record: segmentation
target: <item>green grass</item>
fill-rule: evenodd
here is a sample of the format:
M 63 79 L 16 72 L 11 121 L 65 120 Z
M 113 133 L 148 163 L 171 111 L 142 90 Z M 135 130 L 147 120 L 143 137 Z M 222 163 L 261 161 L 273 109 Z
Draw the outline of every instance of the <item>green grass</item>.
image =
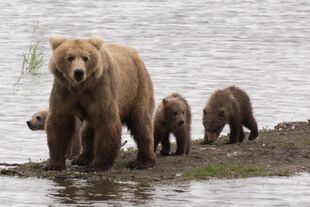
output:
M 14 92 L 17 92 L 20 86 L 22 78 L 25 76 L 23 75 L 29 74 L 35 76 L 40 74 L 43 63 L 43 53 L 41 47 L 41 43 L 40 39 L 43 35 L 38 23 L 37 23 L 33 25 L 33 35 L 32 35 L 34 40 L 31 42 L 27 52 L 23 54 L 23 59 L 22 64 L 21 71 L 15 84 L 14 85 Z
M 43 54 L 40 48 L 39 49 L 40 42 L 38 41 L 31 43 L 28 53 L 24 54 L 24 56 L 22 66 L 22 73 L 25 72 L 27 72 L 33 75 L 35 75 L 39 74 L 43 63 Z
M 303 142 L 302 140 L 302 145 L 306 146 L 310 146 L 310 137 L 305 137 L 307 138 L 304 138 Z
M 221 178 L 242 178 L 260 176 L 270 176 L 274 175 L 281 176 L 289 176 L 293 174 L 291 172 L 287 170 L 283 170 L 279 169 L 278 171 L 274 172 L 267 169 L 262 166 L 253 164 L 246 164 L 226 162 L 222 162 L 220 163 L 212 163 L 208 164 L 205 166 L 195 167 L 185 174 L 185 177 L 192 179 L 196 179 L 208 177 Z

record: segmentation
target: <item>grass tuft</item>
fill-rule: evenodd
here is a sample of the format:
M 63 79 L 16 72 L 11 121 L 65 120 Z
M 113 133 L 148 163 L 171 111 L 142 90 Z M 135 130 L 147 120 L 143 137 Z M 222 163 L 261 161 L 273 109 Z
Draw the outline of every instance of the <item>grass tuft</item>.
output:
M 41 40 L 39 40 L 43 37 L 43 33 L 40 27 L 38 22 L 33 25 L 33 32 L 32 36 L 34 40 L 31 42 L 29 47 L 28 52 L 23 54 L 23 60 L 22 64 L 21 71 L 15 84 L 14 85 L 14 93 L 19 91 L 18 90 L 20 86 L 21 82 L 21 81 L 25 74 L 29 74 L 35 76 L 40 74 L 43 63 L 43 53 L 41 47 Z
M 279 170 L 275 172 L 273 172 L 259 165 L 251 164 L 232 163 L 228 162 L 223 162 L 219 163 L 211 163 L 205 166 L 195 167 L 185 174 L 185 177 L 193 179 L 197 179 L 206 177 L 223 178 L 242 178 L 260 176 L 270 176 L 274 175 L 281 176 L 289 176 L 293 174 L 290 171 L 286 170 Z

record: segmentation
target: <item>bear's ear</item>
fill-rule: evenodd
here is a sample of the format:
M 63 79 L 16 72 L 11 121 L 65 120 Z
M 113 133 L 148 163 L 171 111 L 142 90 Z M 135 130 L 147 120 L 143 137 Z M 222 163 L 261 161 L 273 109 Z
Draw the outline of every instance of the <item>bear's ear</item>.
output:
M 49 38 L 49 41 L 52 48 L 54 50 L 61 44 L 65 41 L 65 38 L 63 36 L 54 34 L 55 35 L 51 35 Z
M 207 109 L 205 107 L 203 110 L 203 115 L 207 115 Z
M 103 41 L 102 37 L 98 36 L 91 38 L 88 39 L 88 40 L 91 44 L 99 50 L 100 50 L 101 46 L 102 46 L 104 41 Z
M 165 106 L 168 102 L 167 98 L 164 98 L 162 101 Z

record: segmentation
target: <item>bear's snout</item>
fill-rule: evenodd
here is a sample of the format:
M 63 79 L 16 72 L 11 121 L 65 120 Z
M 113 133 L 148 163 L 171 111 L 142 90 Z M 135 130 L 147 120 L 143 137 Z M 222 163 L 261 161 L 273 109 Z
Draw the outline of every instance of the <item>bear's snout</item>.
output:
M 26 123 L 29 129 L 32 129 L 32 126 L 31 121 L 26 121 Z
M 180 120 L 178 123 L 179 126 L 183 126 L 184 124 L 184 120 Z
M 79 82 L 83 80 L 84 76 L 84 70 L 79 68 L 77 69 L 75 69 L 74 72 L 74 79 Z

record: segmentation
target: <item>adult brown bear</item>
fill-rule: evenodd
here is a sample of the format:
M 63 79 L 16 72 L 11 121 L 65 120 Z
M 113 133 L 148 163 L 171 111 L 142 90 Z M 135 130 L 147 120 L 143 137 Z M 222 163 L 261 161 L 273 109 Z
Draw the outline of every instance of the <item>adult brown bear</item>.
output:
M 140 169 L 155 166 L 155 155 L 153 151 L 153 137 L 152 116 L 154 108 L 153 86 L 147 69 L 135 49 L 115 44 L 104 44 L 100 37 L 85 39 L 68 39 L 61 36 L 51 36 L 49 40 L 53 51 L 50 61 L 49 67 L 54 76 L 54 81 L 49 103 L 49 110 L 46 127 L 50 157 L 46 170 L 60 170 L 65 168 L 65 153 L 70 142 L 70 138 L 74 130 L 75 123 L 74 119 L 75 115 L 84 120 L 81 137 L 82 152 L 74 161 L 73 164 L 88 165 L 88 169 L 98 171 L 107 170 L 112 166 L 117 155 L 121 144 L 121 129 L 122 123 L 126 124 L 137 143 L 138 153 L 136 160 L 130 163 L 130 167 Z

